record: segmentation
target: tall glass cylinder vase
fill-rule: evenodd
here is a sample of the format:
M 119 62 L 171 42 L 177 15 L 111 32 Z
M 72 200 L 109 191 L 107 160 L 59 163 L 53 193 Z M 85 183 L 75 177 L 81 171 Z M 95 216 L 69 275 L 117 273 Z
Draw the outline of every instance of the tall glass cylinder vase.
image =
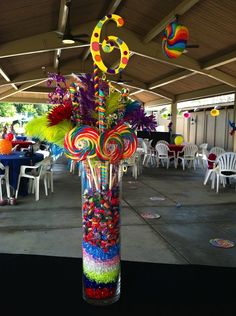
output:
M 111 164 L 107 162 L 102 162 L 95 158 L 86 160 L 81 163 L 82 197 L 83 238 L 82 244 L 83 256 L 83 297 L 89 303 L 97 305 L 105 305 L 114 303 L 119 299 L 120 293 L 120 228 L 121 180 L 122 176 L 121 163 Z

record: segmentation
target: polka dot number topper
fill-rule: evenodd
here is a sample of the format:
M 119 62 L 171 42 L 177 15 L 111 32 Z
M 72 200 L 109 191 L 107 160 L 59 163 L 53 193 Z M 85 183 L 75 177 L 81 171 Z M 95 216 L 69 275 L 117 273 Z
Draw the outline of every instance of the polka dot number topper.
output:
M 106 22 L 111 20 L 115 21 L 118 27 L 122 27 L 124 24 L 124 20 L 118 15 L 112 14 L 106 16 L 99 21 L 94 29 L 91 37 L 90 46 L 91 54 L 94 62 L 103 73 L 111 74 L 111 75 L 120 73 L 127 66 L 129 58 L 129 49 L 125 42 L 119 38 L 115 36 L 106 36 L 102 43 L 102 48 L 105 53 L 110 53 L 114 50 L 115 44 L 119 47 L 121 55 L 119 65 L 115 68 L 107 68 L 103 62 L 102 57 L 100 53 L 100 39 L 101 31 L 103 26 Z

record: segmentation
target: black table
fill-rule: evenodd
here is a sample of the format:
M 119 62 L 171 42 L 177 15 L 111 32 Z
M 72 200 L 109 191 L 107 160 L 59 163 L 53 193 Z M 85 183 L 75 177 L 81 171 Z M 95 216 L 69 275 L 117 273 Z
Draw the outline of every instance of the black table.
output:
M 91 306 L 82 299 L 81 291 L 82 283 L 81 259 L 30 255 L 16 255 L 0 254 L 1 292 L 0 309 L 1 315 L 11 316 L 23 314 L 38 315 L 63 315 L 67 316 L 76 315 L 135 315 L 142 310 L 142 315 L 165 315 L 212 316 L 219 315 L 223 316 L 236 315 L 236 302 L 235 298 L 236 288 L 235 282 L 236 278 L 236 268 L 226 268 L 192 265 L 178 265 L 132 262 L 122 261 L 121 299 L 113 305 L 103 307 Z M 6 309 L 7 313 L 2 313 Z

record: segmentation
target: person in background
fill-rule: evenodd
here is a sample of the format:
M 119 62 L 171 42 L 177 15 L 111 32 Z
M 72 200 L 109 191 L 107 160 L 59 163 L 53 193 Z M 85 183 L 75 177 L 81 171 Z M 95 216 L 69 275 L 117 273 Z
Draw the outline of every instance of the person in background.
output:
M 14 134 L 15 136 L 16 134 L 16 132 L 14 128 L 14 127 L 13 123 L 10 127 L 10 132 Z
M 2 139 L 6 139 L 5 138 L 7 134 L 7 128 L 8 127 L 4 126 L 2 132 Z

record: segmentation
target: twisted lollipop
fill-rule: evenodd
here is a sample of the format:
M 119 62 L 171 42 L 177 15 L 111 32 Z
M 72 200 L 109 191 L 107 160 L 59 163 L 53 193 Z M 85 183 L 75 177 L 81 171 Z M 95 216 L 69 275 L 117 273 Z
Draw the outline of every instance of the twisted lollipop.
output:
M 98 158 L 102 161 L 108 161 L 112 164 L 116 163 L 121 160 L 123 155 L 124 149 L 124 143 L 121 136 L 116 132 L 113 130 L 112 130 L 101 133 L 98 139 L 98 141 L 96 151 Z
M 178 58 L 183 52 L 186 47 L 187 41 L 189 38 L 189 33 L 188 29 L 184 26 L 176 22 L 172 22 L 165 28 L 162 39 L 162 47 L 164 55 L 169 58 Z
M 96 156 L 95 150 L 97 145 L 97 141 L 99 136 L 99 134 L 95 129 L 90 127 L 90 126 L 83 125 L 83 126 L 73 128 L 70 132 L 66 134 L 64 142 L 65 154 L 68 158 L 79 161 L 85 160 L 87 157 L 91 158 Z
M 137 148 L 137 142 L 138 144 L 137 137 L 133 131 L 133 130 L 129 128 L 124 124 L 116 127 L 114 131 L 118 133 L 121 137 L 123 139 L 124 145 L 124 150 L 122 158 L 125 159 L 131 157 L 135 152 Z

